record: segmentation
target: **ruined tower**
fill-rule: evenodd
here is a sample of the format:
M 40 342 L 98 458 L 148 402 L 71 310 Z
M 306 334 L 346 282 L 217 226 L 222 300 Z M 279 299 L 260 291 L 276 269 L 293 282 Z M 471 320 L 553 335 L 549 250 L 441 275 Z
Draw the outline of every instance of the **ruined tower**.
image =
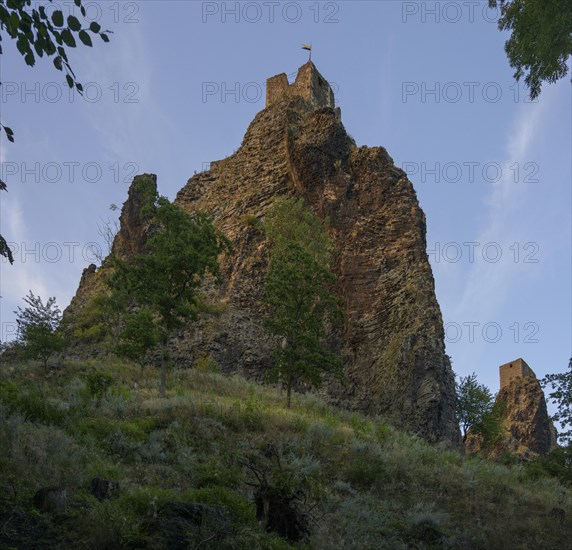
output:
M 284 99 L 299 96 L 303 98 L 317 108 L 326 107 L 335 108 L 334 94 L 329 84 L 326 80 L 319 72 L 314 64 L 310 61 L 299 68 L 295 81 L 290 85 L 286 74 L 282 73 L 267 79 L 266 88 L 266 108 Z
M 530 376 L 536 378 L 535 374 L 525 361 L 521 358 L 520 358 L 499 366 L 500 378 L 500 387 L 501 389 L 509 385 L 513 380 Z

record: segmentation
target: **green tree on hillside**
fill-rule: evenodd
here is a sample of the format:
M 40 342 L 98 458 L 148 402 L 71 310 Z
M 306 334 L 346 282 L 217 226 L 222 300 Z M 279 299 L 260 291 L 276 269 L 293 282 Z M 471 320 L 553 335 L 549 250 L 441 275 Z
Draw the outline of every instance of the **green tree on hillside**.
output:
M 165 337 L 161 328 L 155 321 L 152 313 L 150 309 L 143 307 L 132 313 L 126 315 L 124 326 L 119 334 L 119 341 L 115 349 L 118 355 L 128 358 L 139 365 L 143 371 L 148 352 L 156 347 L 161 340 Z
M 131 349 L 123 351 L 134 355 L 143 354 L 156 340 L 161 352 L 161 397 L 165 393 L 167 370 L 170 359 L 167 343 L 172 331 L 183 326 L 185 321 L 196 318 L 197 311 L 198 288 L 206 274 L 219 275 L 218 255 L 229 247 L 228 240 L 216 230 L 206 214 L 199 212 L 189 215 L 164 197 L 156 195 L 150 205 L 152 224 L 155 228 L 148 242 L 149 253 L 131 258 L 128 262 L 113 258 L 112 263 L 114 271 L 108 282 L 112 290 L 112 298 L 120 302 L 126 315 L 126 325 L 120 340 Z M 144 339 L 145 325 L 151 330 L 151 323 L 154 327 L 155 335 L 147 334 Z M 133 313 L 138 308 L 145 308 L 138 313 Z
M 482 426 L 489 417 L 493 409 L 493 397 L 489 389 L 485 385 L 477 383 L 477 374 L 473 373 L 465 377 L 461 377 L 456 384 L 457 399 L 456 404 L 456 412 L 463 434 L 463 443 L 466 439 L 468 430 L 473 427 Z
M 530 96 L 532 100 L 539 96 L 543 82 L 554 83 L 568 74 L 567 60 L 572 53 L 572 2 L 568 0 L 489 0 L 489 6 L 493 8 L 500 7 L 501 15 L 498 23 L 499 29 L 513 31 L 504 46 L 511 67 L 516 69 L 514 76 L 518 82 L 525 75 L 525 84 L 530 90 Z
M 548 399 L 552 400 L 557 406 L 557 412 L 552 418 L 555 422 L 559 422 L 562 430 L 558 437 L 564 445 L 572 443 L 572 358 L 570 358 L 567 372 L 546 375 L 541 382 L 543 387 L 551 386 L 553 391 L 548 394 Z
M 62 350 L 65 342 L 57 330 L 61 321 L 61 312 L 56 304 L 55 297 L 50 297 L 44 305 L 41 297 L 34 295 L 31 290 L 23 299 L 27 305 L 23 310 L 20 306 L 16 311 L 18 330 L 18 341 L 23 347 L 25 357 L 42 360 L 45 369 L 47 369 L 49 359 L 53 354 Z
M 338 298 L 330 291 L 330 285 L 334 280 L 332 269 L 334 258 L 334 243 L 329 237 L 325 225 L 309 209 L 302 199 L 282 199 L 275 202 L 266 215 L 265 230 L 272 247 L 265 287 L 265 301 L 269 309 L 266 324 L 270 331 L 279 338 L 280 343 L 275 350 L 276 364 L 272 373 L 284 382 L 287 392 L 287 406 L 291 407 L 291 391 L 296 381 L 303 381 L 318 387 L 325 371 L 332 371 L 341 374 L 342 363 L 339 357 L 328 350 L 324 342 L 327 325 L 336 326 L 344 319 Z
M 50 6 L 59 7 L 50 0 L 42 2 L 29 0 L 0 0 L 0 55 L 4 53 L 2 42 L 5 36 L 16 41 L 16 48 L 28 66 L 34 66 L 38 57 L 51 58 L 56 69 L 65 73 L 66 82 L 70 88 L 74 88 L 81 94 L 83 90 L 82 86 L 77 80 L 68 58 L 67 48 L 75 48 L 78 43 L 92 47 L 92 35 L 99 36 L 105 42 L 109 42 L 108 31 L 102 31 L 100 25 L 94 21 L 85 20 L 86 10 L 81 0 L 74 0 L 75 10 L 66 17 L 60 9 L 48 10 Z M 13 256 L 5 239 L 0 234 L 0 254 L 13 263 Z M 14 142 L 14 133 L 12 129 L 4 125 L 4 121 L 0 119 L 0 136 L 4 132 L 9 142 Z M 0 191 L 6 190 L 6 184 L 0 180 Z

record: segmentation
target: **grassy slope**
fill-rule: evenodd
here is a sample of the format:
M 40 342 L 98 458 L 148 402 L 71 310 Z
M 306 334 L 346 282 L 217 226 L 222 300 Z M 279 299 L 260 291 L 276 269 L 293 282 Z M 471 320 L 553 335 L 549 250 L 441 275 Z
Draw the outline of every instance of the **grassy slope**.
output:
M 157 374 L 150 370 L 143 373 L 128 364 L 111 361 L 103 364 L 85 362 L 46 374 L 39 367 L 24 365 L 0 367 L 0 548 L 277 548 L 355 549 L 404 548 L 571 548 L 572 524 L 568 516 L 562 524 L 549 513 L 555 507 L 570 510 L 572 494 L 553 479 L 533 479 L 521 465 L 509 467 L 479 459 L 462 457 L 457 451 L 428 444 L 411 435 L 395 432 L 381 420 L 373 421 L 358 414 L 333 409 L 314 396 L 295 395 L 292 410 L 284 408 L 285 397 L 276 390 L 247 382 L 244 378 L 222 376 L 209 368 L 170 372 L 168 397 L 159 399 Z M 265 475 L 270 487 L 284 494 L 303 496 L 306 510 L 312 507 L 311 533 L 307 542 L 292 544 L 263 531 L 256 519 L 253 497 L 254 470 Z M 166 503 L 174 501 L 213 504 L 226 519 L 204 521 L 201 526 L 168 517 Z M 68 510 L 60 514 L 39 513 L 31 504 L 32 497 L 40 487 L 61 486 L 68 487 Z M 122 488 L 114 498 L 100 502 L 88 493 L 89 483 L 94 476 L 119 481 Z M 104 369 L 113 376 L 113 384 L 100 400 L 89 394 L 88 374 Z

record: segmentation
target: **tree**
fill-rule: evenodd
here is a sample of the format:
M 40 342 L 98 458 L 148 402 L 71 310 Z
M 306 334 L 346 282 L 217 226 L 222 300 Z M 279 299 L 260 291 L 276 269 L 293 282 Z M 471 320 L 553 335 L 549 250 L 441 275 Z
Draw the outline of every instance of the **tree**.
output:
M 518 82 L 525 75 L 525 83 L 530 90 L 530 99 L 535 99 L 539 96 L 543 82 L 553 83 L 566 76 L 568 71 L 567 60 L 572 53 L 572 3 L 568 0 L 489 0 L 489 7 L 494 8 L 500 7 L 501 16 L 498 23 L 499 30 L 512 30 L 512 34 L 505 44 L 505 49 L 511 67 L 516 69 L 514 76 Z
M 459 383 L 456 383 L 457 398 L 456 405 L 456 412 L 463 434 L 463 442 L 466 441 L 468 430 L 473 427 L 484 426 L 485 422 L 490 416 L 493 410 L 493 397 L 489 389 L 485 385 L 477 383 L 477 374 L 473 373 L 465 377 L 460 377 Z
M 334 246 L 323 223 L 307 207 L 302 199 L 282 199 L 275 202 L 266 215 L 265 230 L 272 247 L 265 287 L 265 302 L 269 309 L 265 322 L 270 332 L 279 338 L 280 343 L 275 349 L 276 364 L 270 374 L 283 380 L 287 390 L 287 406 L 291 407 L 291 392 L 294 384 L 302 380 L 315 386 L 320 385 L 324 371 L 331 371 L 341 376 L 342 363 L 337 355 L 328 350 L 324 342 L 327 324 L 333 327 L 338 325 L 344 316 L 338 299 L 329 288 L 334 279 L 332 268 L 334 257 Z
M 206 214 L 198 211 L 190 215 L 156 193 L 143 215 L 150 215 L 155 230 L 148 241 L 149 253 L 131 258 L 128 262 L 112 258 L 113 273 L 108 282 L 112 290 L 112 299 L 122 304 L 123 310 L 127 315 L 127 324 L 124 333 L 124 340 L 131 341 L 131 351 L 138 347 L 138 354 L 150 341 L 141 339 L 145 324 L 153 322 L 158 336 L 157 346 L 161 352 L 161 381 L 160 392 L 163 397 L 166 386 L 167 369 L 170 359 L 167 343 L 172 331 L 183 326 L 186 321 L 194 319 L 197 314 L 197 291 L 206 273 L 219 276 L 218 255 L 229 247 L 229 241 L 216 230 Z M 145 308 L 139 317 L 129 317 L 137 307 Z
M 155 348 L 162 338 L 160 328 L 155 322 L 151 311 L 147 308 L 141 308 L 137 311 L 127 315 L 124 326 L 119 336 L 119 342 L 116 348 L 118 355 L 125 357 L 137 363 L 143 371 L 147 354 L 151 349 Z
M 541 383 L 543 387 L 550 385 L 553 391 L 548 395 L 548 399 L 552 400 L 557 406 L 557 413 L 551 417 L 553 421 L 559 422 L 562 430 L 558 437 L 564 445 L 572 443 L 572 358 L 570 358 L 567 372 L 547 375 L 542 379 Z
M 0 55 L 3 54 L 2 42 L 4 33 L 16 42 L 17 51 L 22 55 L 26 64 L 33 67 L 37 57 L 51 58 L 56 69 L 65 73 L 66 82 L 70 88 L 74 88 L 82 95 L 83 89 L 70 65 L 66 48 L 75 48 L 79 42 L 88 47 L 93 45 L 91 35 L 99 35 L 104 42 L 109 42 L 108 31 L 102 31 L 98 22 L 85 20 L 86 10 L 81 0 L 73 0 L 79 17 L 71 13 L 66 18 L 61 10 L 56 9 L 49 13 L 47 8 L 52 5 L 52 0 L 48 0 L 42 5 L 36 0 L 0 0 Z M 11 251 L 5 239 L 0 234 L 0 256 L 5 256 L 12 265 L 13 259 Z M 3 130 L 9 142 L 14 142 L 14 131 L 0 122 L 0 136 Z M 0 180 L 0 191 L 7 190 L 5 183 Z
M 49 358 L 55 353 L 62 350 L 65 342 L 57 330 L 61 320 L 61 312 L 55 302 L 55 297 L 50 297 L 45 304 L 40 297 L 34 295 L 31 290 L 24 300 L 28 305 L 24 310 L 20 306 L 14 313 L 16 314 L 19 333 L 19 341 L 24 347 L 24 352 L 27 357 L 41 359 L 46 370 Z

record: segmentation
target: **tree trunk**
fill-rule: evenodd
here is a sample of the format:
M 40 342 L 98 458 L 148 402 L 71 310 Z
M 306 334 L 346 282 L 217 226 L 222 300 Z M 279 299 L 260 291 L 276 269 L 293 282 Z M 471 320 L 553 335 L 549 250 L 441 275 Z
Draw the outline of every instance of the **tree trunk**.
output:
M 167 351 L 165 345 L 162 350 L 161 359 L 160 383 L 160 397 L 162 398 L 165 396 L 167 372 L 167 366 L 166 355 Z

